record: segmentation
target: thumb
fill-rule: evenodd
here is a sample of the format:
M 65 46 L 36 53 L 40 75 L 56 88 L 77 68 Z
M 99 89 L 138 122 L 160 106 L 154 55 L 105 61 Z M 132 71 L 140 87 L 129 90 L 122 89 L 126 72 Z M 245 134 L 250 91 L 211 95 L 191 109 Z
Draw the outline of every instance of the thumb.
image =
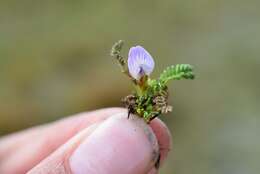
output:
M 103 122 L 92 125 L 79 133 L 62 146 L 30 171 L 27 173 L 32 174 L 36 173 L 67 174 L 112 174 L 146 174 L 152 169 L 159 156 L 159 149 L 157 140 L 151 128 L 140 118 L 133 116 L 128 120 L 126 114 L 116 114 L 118 115 L 112 116 Z

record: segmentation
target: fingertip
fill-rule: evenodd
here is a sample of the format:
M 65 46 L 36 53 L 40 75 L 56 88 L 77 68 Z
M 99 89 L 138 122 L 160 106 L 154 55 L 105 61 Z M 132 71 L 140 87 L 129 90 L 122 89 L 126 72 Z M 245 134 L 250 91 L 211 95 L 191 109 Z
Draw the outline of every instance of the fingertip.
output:
M 87 139 L 80 143 L 80 144 L 73 153 L 69 160 L 71 171 L 75 174 L 91 173 L 94 174 L 120 173 L 129 174 L 140 174 L 147 173 L 153 166 L 157 157 L 159 150 L 156 138 L 151 129 L 140 117 L 132 116 L 128 121 L 126 113 L 120 114 L 111 117 L 102 123 Z
M 78 132 L 71 138 L 62 146 L 44 160 L 29 173 L 36 173 L 40 171 L 47 171 L 50 173 L 56 172 L 65 173 L 81 174 L 85 173 L 98 174 L 107 174 L 112 173 L 117 174 L 121 173 L 128 174 L 135 174 L 154 173 L 158 172 L 155 166 L 160 152 L 162 161 L 166 158 L 171 142 L 169 131 L 163 122 L 158 119 L 154 119 L 149 126 L 142 118 L 131 115 L 130 119 L 127 119 L 127 113 L 125 109 L 118 109 L 114 114 L 108 116 L 107 110 L 104 115 L 104 119 L 100 119 L 99 121 L 95 121 L 95 125 L 89 126 L 85 128 L 80 128 Z M 96 112 L 87 114 L 89 116 L 95 116 Z M 83 116 L 85 118 L 80 120 L 89 120 Z

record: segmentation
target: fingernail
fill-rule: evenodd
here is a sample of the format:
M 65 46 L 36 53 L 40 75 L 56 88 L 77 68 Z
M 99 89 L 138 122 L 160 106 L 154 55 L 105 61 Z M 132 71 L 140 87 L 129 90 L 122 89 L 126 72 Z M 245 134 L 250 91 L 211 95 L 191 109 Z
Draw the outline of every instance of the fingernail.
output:
M 140 174 L 147 173 L 154 166 L 155 162 L 158 157 L 159 151 L 157 140 L 150 127 L 142 119 L 132 115 L 131 119 L 127 119 L 127 114 L 123 113 L 111 117 L 102 123 L 93 133 L 80 143 L 80 144 L 69 159 L 71 170 L 73 174 L 83 174 L 87 173 L 96 174 L 122 174 L 120 173 L 129 174 Z
M 157 169 L 161 167 L 166 159 L 171 148 L 172 141 L 170 132 L 166 125 L 160 120 L 158 119 L 156 119 L 156 123 L 154 119 L 150 124 L 150 125 L 152 128 L 159 141 L 160 147 L 160 154 L 158 158 L 156 163 L 155 164 L 155 168 L 157 168 Z
M 152 171 L 151 169 L 149 173 L 148 171 L 148 174 L 158 174 L 158 170 L 154 167 L 153 169 L 152 167 Z

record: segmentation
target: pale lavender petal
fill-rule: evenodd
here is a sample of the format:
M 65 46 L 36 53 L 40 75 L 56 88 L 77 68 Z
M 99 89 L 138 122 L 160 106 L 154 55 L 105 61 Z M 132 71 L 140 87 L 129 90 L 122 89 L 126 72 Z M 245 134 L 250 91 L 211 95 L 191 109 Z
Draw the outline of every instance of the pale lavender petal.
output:
M 150 75 L 152 72 L 154 68 L 154 61 L 152 57 L 144 48 L 140 46 L 135 46 L 137 47 L 132 47 L 129 52 L 128 61 L 128 66 L 129 72 L 133 78 L 137 79 L 138 81 L 142 76 L 146 75 Z

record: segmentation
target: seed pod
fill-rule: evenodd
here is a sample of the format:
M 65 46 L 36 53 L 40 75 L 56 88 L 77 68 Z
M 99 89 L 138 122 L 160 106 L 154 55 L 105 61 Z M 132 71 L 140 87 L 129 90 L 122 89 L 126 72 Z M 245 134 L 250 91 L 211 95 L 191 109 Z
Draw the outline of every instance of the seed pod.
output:
M 136 101 L 137 97 L 135 95 L 131 94 L 122 99 L 122 104 L 123 102 L 124 106 L 128 108 L 130 106 L 135 106 L 136 105 Z
M 168 105 L 167 106 L 163 106 L 161 110 L 162 114 L 166 114 L 170 112 L 172 112 L 172 106 Z

